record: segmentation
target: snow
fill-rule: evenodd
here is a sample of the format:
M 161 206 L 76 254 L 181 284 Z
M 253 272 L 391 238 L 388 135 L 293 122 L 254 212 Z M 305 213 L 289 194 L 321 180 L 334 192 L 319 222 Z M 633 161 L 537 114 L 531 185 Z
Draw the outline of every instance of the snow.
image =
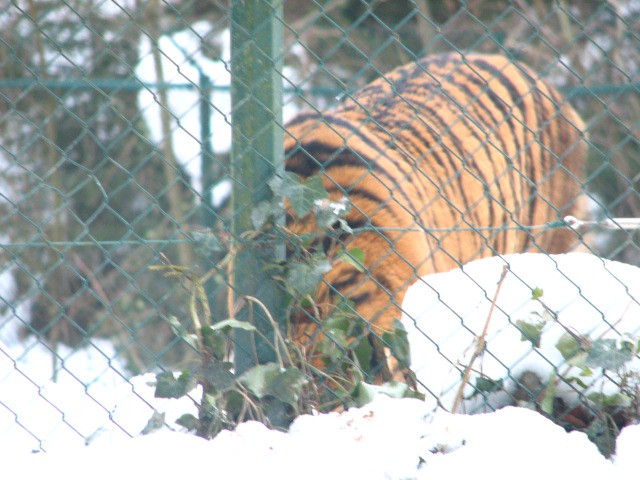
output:
M 53 381 L 52 351 L 32 338 L 18 340 L 4 321 L 0 334 L 0 443 L 4 472 L 19 471 L 24 479 L 63 474 L 66 479 L 94 478 L 181 477 L 204 474 L 224 478 L 319 478 L 415 479 L 462 478 L 520 479 L 559 478 L 634 478 L 640 468 L 640 424 L 625 427 L 618 438 L 617 452 L 611 460 L 605 459 L 583 433 L 566 431 L 539 414 L 526 408 L 506 407 L 490 413 L 472 415 L 435 410 L 432 400 L 394 399 L 381 395 L 368 405 L 343 412 L 300 416 L 286 432 L 273 431 L 256 422 L 247 422 L 208 441 L 182 431 L 173 422 L 182 413 L 196 413 L 193 399 L 154 399 L 151 374 L 128 379 L 110 343 L 96 342 L 80 350 L 57 349 L 57 382 Z M 556 335 L 556 324 L 575 321 L 571 328 L 596 335 L 614 334 L 602 321 L 614 321 L 616 329 L 637 333 L 638 297 L 640 285 L 640 268 L 575 253 L 557 256 L 529 254 L 485 259 L 450 272 L 428 276 L 411 288 L 405 302 L 409 332 L 418 378 L 433 391 L 446 391 L 459 377 L 448 375 L 450 364 L 438 362 L 429 343 L 417 329 L 417 324 L 442 346 L 442 352 L 463 364 L 474 339 L 460 327 L 462 319 L 474 332 L 483 329 L 505 262 L 511 268 L 502 283 L 487 333 L 487 351 L 507 364 L 517 362 L 516 368 L 536 368 L 543 375 L 552 367 L 538 360 L 537 351 L 554 359 L 552 348 L 544 343 L 547 335 Z M 533 351 L 530 342 L 522 341 L 508 320 L 541 308 L 541 302 L 530 300 L 532 287 L 544 288 L 542 299 L 548 308 L 558 312 L 557 320 L 544 329 L 540 348 Z M 139 435 L 154 411 L 166 413 L 167 427 L 147 435 Z M 481 359 L 483 371 L 500 377 L 506 368 L 486 357 Z
M 435 406 L 437 397 L 446 408 L 451 408 L 459 386 L 461 369 L 469 365 L 477 338 L 487 325 L 487 349 L 481 360 L 474 365 L 471 382 L 478 376 L 478 371 L 495 380 L 507 377 L 506 385 L 509 390 L 517 378 L 526 371 L 534 372 L 545 381 L 557 370 L 561 372 L 565 361 L 555 345 L 567 331 L 592 338 L 624 338 L 624 334 L 637 337 L 640 332 L 640 270 L 636 267 L 582 253 L 550 256 L 537 254 L 510 255 L 472 262 L 460 269 L 430 276 L 412 286 L 406 294 L 403 306 L 405 313 L 404 324 L 409 334 L 412 353 L 412 368 L 426 391 L 431 391 L 435 396 L 429 395 L 427 401 Z M 548 320 L 542 332 L 540 349 L 533 349 L 530 342 L 521 341 L 521 333 L 513 324 L 518 320 L 537 321 L 544 318 Z M 592 388 L 610 394 L 612 385 L 595 381 Z M 488 400 L 496 407 L 504 406 L 505 398 L 498 395 Z M 505 264 L 509 268 L 496 298 L 495 294 Z M 539 301 L 531 299 L 533 288 L 542 288 L 543 294 Z M 574 390 L 562 383 L 558 394 L 569 394 Z M 494 297 L 496 308 L 488 320 Z M 633 364 L 640 371 L 640 361 L 636 358 Z M 474 409 L 473 405 L 467 403 L 467 409 Z M 464 393 L 469 395 L 471 386 Z
M 542 474 L 558 478 L 569 475 L 573 478 L 628 478 L 640 465 L 636 455 L 640 426 L 627 427 L 621 436 L 619 449 L 628 453 L 611 462 L 603 458 L 583 434 L 569 433 L 532 411 L 510 407 L 494 413 L 471 416 L 440 413 L 432 416 L 420 400 L 395 400 L 381 397 L 367 406 L 344 413 L 300 417 L 287 433 L 272 431 L 255 421 L 242 424 L 234 431 L 225 431 L 213 440 L 207 441 L 183 433 L 164 431 L 122 442 L 66 451 L 58 454 L 14 455 L 5 464 L 6 471 L 18 470 L 29 478 L 54 473 L 64 474 L 65 478 L 115 478 L 123 475 L 127 478 L 153 477 L 168 478 L 207 474 L 223 478 L 248 478 L 315 479 L 337 478 L 398 479 L 477 478 L 512 479 L 515 471 L 521 479 L 539 479 Z

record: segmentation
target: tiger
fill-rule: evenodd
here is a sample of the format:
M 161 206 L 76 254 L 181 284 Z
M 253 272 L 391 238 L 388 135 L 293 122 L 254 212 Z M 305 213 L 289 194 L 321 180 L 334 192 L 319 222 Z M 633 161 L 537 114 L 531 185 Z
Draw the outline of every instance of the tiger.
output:
M 337 244 L 319 239 L 324 248 L 364 251 L 364 269 L 350 262 L 336 262 L 320 283 L 315 298 L 323 313 L 330 310 L 342 296 L 351 302 L 356 312 L 379 334 L 392 330 L 401 316 L 401 306 L 406 289 L 419 278 L 431 273 L 446 271 L 476 259 L 493 255 L 530 251 L 557 253 L 568 251 L 577 239 L 571 229 L 532 230 L 524 227 L 561 220 L 566 215 L 580 216 L 585 212 L 581 181 L 586 152 L 583 120 L 556 89 L 523 64 L 497 54 L 449 53 L 433 55 L 397 68 L 366 85 L 333 109 L 300 113 L 285 125 L 285 170 L 305 179 L 319 174 L 332 202 L 346 198 L 350 207 L 345 219 L 353 234 L 342 233 Z M 312 345 L 321 321 L 305 316 L 295 321 L 293 337 L 297 345 Z M 287 228 L 298 235 L 315 230 L 314 213 L 299 218 L 290 208 L 287 212 Z

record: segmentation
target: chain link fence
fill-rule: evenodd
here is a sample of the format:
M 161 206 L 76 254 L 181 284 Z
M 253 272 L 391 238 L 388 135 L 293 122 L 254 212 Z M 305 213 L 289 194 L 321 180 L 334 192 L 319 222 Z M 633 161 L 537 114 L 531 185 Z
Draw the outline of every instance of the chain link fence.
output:
M 228 350 L 257 361 L 272 361 L 280 352 L 277 347 L 254 357 L 255 334 L 244 330 L 248 321 L 262 315 L 266 336 L 274 323 L 286 328 L 289 313 L 278 297 L 247 299 L 246 279 L 258 280 L 257 289 L 283 274 L 285 236 L 266 237 L 273 252 L 270 270 L 264 264 L 237 266 L 239 246 L 252 236 L 244 233 L 252 225 L 268 223 L 257 190 L 265 187 L 264 178 L 248 181 L 254 173 L 251 164 L 240 170 L 236 162 L 250 151 L 256 163 L 267 150 L 274 156 L 266 159 L 279 171 L 286 123 L 301 111 L 323 112 L 350 98 L 354 92 L 398 66 L 441 52 L 499 53 L 526 64 L 557 88 L 585 120 L 589 156 L 583 186 L 594 219 L 639 218 L 640 4 L 637 2 L 285 0 L 281 13 L 265 4 L 274 17 L 254 21 L 255 30 L 238 33 L 253 6 L 238 1 L 6 1 L 0 8 L 0 428 L 26 438 L 33 449 L 47 449 L 61 431 L 86 443 L 99 430 L 99 425 L 82 426 L 73 419 L 78 409 L 88 410 L 118 426 L 118 391 L 135 388 L 135 376 L 149 372 L 184 371 L 200 366 L 202 350 L 213 346 L 189 342 L 187 331 L 231 318 Z M 628 229 L 590 229 L 583 248 L 605 259 L 640 264 L 638 234 Z M 271 121 L 258 118 L 258 133 L 248 137 L 239 117 L 250 117 L 256 111 L 232 101 L 232 91 L 272 113 Z M 55 385 L 66 382 L 80 391 L 76 405 L 57 398 Z M 268 55 L 247 80 L 234 68 L 244 60 L 251 69 L 254 54 Z M 268 69 L 276 85 L 275 104 L 267 104 L 262 91 Z M 637 383 L 623 420 L 637 421 Z M 273 126 L 264 150 L 257 146 L 261 122 Z M 42 415 L 51 417 L 45 428 L 32 417 L 28 405 L 39 405 Z M 345 338 L 369 335 L 366 329 L 345 330 Z M 302 270 L 297 286 L 320 270 Z M 283 36 L 264 39 L 266 25 Z M 380 379 L 367 371 L 359 375 L 372 384 Z M 126 435 L 136 435 L 140 430 L 119 425 Z M 304 311 L 313 313 L 313 305 L 300 301 Z M 368 345 L 367 355 L 374 355 L 379 345 Z M 394 347 L 381 335 L 382 349 Z M 276 223 L 283 221 L 284 212 L 274 214 Z M 140 394 L 139 401 L 147 405 L 152 401 Z M 573 428 L 589 428 L 587 420 Z M 268 314 L 279 307 L 278 319 Z M 27 401 L 19 393 L 29 390 Z

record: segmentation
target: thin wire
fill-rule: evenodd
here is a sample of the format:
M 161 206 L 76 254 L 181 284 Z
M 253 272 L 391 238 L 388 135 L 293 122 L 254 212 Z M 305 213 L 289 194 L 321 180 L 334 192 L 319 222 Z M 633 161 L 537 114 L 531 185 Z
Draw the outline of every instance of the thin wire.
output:
M 107 240 L 85 241 L 62 241 L 50 242 L 46 241 L 26 242 L 14 242 L 0 243 L 0 249 L 47 247 L 83 247 L 133 245 L 160 244 L 170 245 L 182 243 L 198 243 L 198 240 L 191 238 L 181 239 L 148 240 L 144 239 L 134 240 Z M 432 229 L 418 228 L 382 227 L 368 227 L 353 229 L 352 232 L 357 234 L 369 231 L 383 232 L 386 231 L 415 231 L 437 233 L 448 233 L 457 232 L 474 231 L 531 230 L 567 227 L 566 223 L 560 221 L 541 225 L 509 227 L 476 227 L 454 228 L 436 228 Z
M 369 231 L 414 231 L 434 233 L 472 232 L 489 231 L 508 231 L 512 230 L 527 231 L 562 228 L 579 229 L 583 227 L 598 227 L 613 230 L 640 230 L 640 218 L 611 218 L 600 220 L 581 220 L 571 216 L 567 216 L 563 220 L 529 226 L 523 225 L 511 227 L 475 227 L 453 228 L 438 228 L 428 229 L 422 228 L 378 227 L 374 228 L 370 227 L 352 229 L 352 233 L 361 233 Z M 55 247 L 83 247 L 137 245 L 170 245 L 188 243 L 198 243 L 198 239 L 190 238 L 184 239 L 165 239 L 113 240 L 79 241 L 64 241 L 50 242 L 46 241 L 28 242 L 14 242 L 0 243 L 0 249 Z
M 352 229 L 353 233 L 360 233 L 368 231 L 413 231 L 435 233 L 467 232 L 494 231 L 506 231 L 515 230 L 524 231 L 544 229 L 564 228 L 569 226 L 563 221 L 558 221 L 545 224 L 527 226 L 523 225 L 508 227 L 503 226 L 493 227 L 468 227 L 446 228 L 423 228 L 417 227 L 413 228 L 399 227 L 380 227 L 370 228 L 368 227 Z
M 167 245 L 183 243 L 195 243 L 194 239 L 186 239 L 180 240 L 176 239 L 154 240 L 141 239 L 139 240 L 119 240 L 73 241 L 58 241 L 16 242 L 0 243 L 0 249 L 24 248 L 61 247 L 113 246 L 130 245 L 140 245 L 167 244 Z
M 81 79 L 71 79 L 59 80 L 22 77 L 23 78 L 10 78 L 0 79 L 0 89 L 13 88 L 46 88 L 52 90 L 86 89 L 93 90 L 97 88 L 106 91 L 135 91 L 151 89 L 155 90 L 160 89 L 195 90 L 199 88 L 196 84 L 186 82 L 180 83 L 159 83 L 107 78 Z M 562 90 L 568 98 L 598 95 L 607 95 L 632 92 L 636 93 L 640 91 L 640 82 L 635 83 L 613 84 L 602 84 L 587 86 L 570 87 Z M 330 97 L 337 97 L 344 94 L 345 90 L 326 87 L 313 87 L 306 89 L 288 86 L 284 88 L 284 92 L 307 96 L 312 95 Z M 230 85 L 220 85 L 212 84 L 211 89 L 224 92 L 230 92 Z
M 612 230 L 640 230 L 640 218 L 609 218 L 601 220 L 580 220 L 572 216 L 567 216 L 564 220 L 569 228 L 577 229 L 586 226 L 595 226 Z

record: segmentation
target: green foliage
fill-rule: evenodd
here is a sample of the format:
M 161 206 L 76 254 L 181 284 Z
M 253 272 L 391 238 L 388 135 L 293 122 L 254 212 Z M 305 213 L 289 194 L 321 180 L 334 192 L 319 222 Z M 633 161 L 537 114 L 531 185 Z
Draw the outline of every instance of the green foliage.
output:
M 347 251 L 341 251 L 338 255 L 338 259 L 353 266 L 360 272 L 364 272 L 364 261 L 365 253 L 361 250 L 357 248 L 352 248 Z
M 410 364 L 410 352 L 409 343 L 406 330 L 400 321 L 396 320 L 394 323 L 394 330 L 390 332 L 385 332 L 382 337 L 384 342 L 389 348 L 392 354 L 403 366 L 408 367 Z
M 155 396 L 158 398 L 179 398 L 187 394 L 196 386 L 194 378 L 190 372 L 184 371 L 176 378 L 172 372 L 163 372 L 156 375 L 156 385 Z
M 323 371 L 319 371 L 314 367 L 307 364 L 307 368 L 311 371 L 316 383 L 322 386 L 314 408 L 321 411 L 329 411 L 340 406 L 361 406 L 372 400 L 377 393 L 383 393 L 395 398 L 425 398 L 409 384 L 392 380 L 384 381 L 379 385 L 372 385 L 373 381 L 380 383 L 380 373 L 387 365 L 381 366 L 381 362 L 386 362 L 386 358 L 379 358 L 380 348 L 389 350 L 391 356 L 396 359 L 400 367 L 407 367 L 409 363 L 409 350 L 406 332 L 398 321 L 392 332 L 386 332 L 381 336 L 376 336 L 369 331 L 370 325 L 355 313 L 352 303 L 343 299 L 328 317 L 322 321 L 323 335 L 317 344 L 317 352 L 321 357 L 324 367 Z
M 311 177 L 303 181 L 296 174 L 289 172 L 285 172 L 283 177 L 275 177 L 268 183 L 273 192 L 277 192 L 288 199 L 293 210 L 301 217 L 310 212 L 319 201 L 327 198 L 328 194 L 324 188 L 320 177 Z
M 295 344 L 280 337 L 273 346 L 277 353 L 278 361 L 257 365 L 239 374 L 235 372 L 233 364 L 229 361 L 229 340 L 235 331 L 241 330 L 259 333 L 252 323 L 238 320 L 230 313 L 228 319 L 213 321 L 205 286 L 220 266 L 199 277 L 188 268 L 167 263 L 150 268 L 178 280 L 189 293 L 189 320 L 170 315 L 167 320 L 175 335 L 198 354 L 199 364 L 177 375 L 171 372 L 162 372 L 156 376 L 156 397 L 177 398 L 194 394 L 195 386 L 201 391 L 197 417 L 186 413 L 177 423 L 205 438 L 211 438 L 223 429 L 232 428 L 244 420 L 258 420 L 271 427 L 286 428 L 296 416 L 313 411 L 329 411 L 340 406 L 362 406 L 380 393 L 395 397 L 420 397 L 408 384 L 394 381 L 374 386 L 369 383 L 378 380 L 382 361 L 386 369 L 386 358 L 379 358 L 386 348 L 402 367 L 409 364 L 409 351 L 406 331 L 398 321 L 393 330 L 380 336 L 372 334 L 369 324 L 357 315 L 351 303 L 343 298 L 321 322 L 316 354 L 320 356 L 323 368 L 309 362 Z M 295 175 L 288 173 L 283 177 L 268 182 L 276 198 L 286 196 L 298 216 L 313 213 L 317 230 L 301 237 L 293 235 L 285 228 L 281 229 L 287 236 L 292 250 L 300 254 L 289 257 L 285 265 L 273 265 L 289 295 L 289 312 L 293 316 L 302 309 L 319 310 L 312 301 L 319 283 L 336 262 L 346 262 L 364 272 L 365 253 L 358 249 L 335 249 L 328 253 L 312 248 L 316 239 L 351 232 L 344 218 L 346 210 L 341 202 L 329 202 L 320 178 L 312 178 L 302 181 Z M 261 232 L 274 232 L 279 205 L 267 202 L 255 208 L 251 220 L 258 231 L 247 235 L 247 239 L 261 240 Z M 219 242 L 206 241 L 216 251 L 220 250 Z M 230 251 L 221 263 L 229 261 Z
M 522 320 L 517 320 L 516 325 L 521 333 L 521 340 L 526 341 L 530 341 L 534 347 L 539 347 L 542 331 L 545 325 L 544 319 L 534 322 Z M 538 315 L 537 312 L 532 312 L 532 315 Z
M 584 339 L 580 338 L 575 334 L 567 332 L 561 336 L 555 346 L 567 363 L 571 365 L 577 366 L 584 363 L 584 359 L 586 355 L 585 348 L 584 350 L 585 343 Z
M 532 290 L 532 298 L 533 300 L 537 300 L 543 296 L 544 292 L 542 288 L 536 287 Z
M 297 259 L 293 259 L 288 263 L 286 273 L 286 282 L 297 296 L 306 297 L 314 293 L 324 274 L 331 270 L 332 266 L 330 261 L 320 254 L 310 256 L 303 260 Z
M 555 380 L 556 380 L 557 376 L 554 371 L 550 376 L 549 380 L 545 389 L 542 395 L 541 394 L 540 407 L 541 411 L 552 417 L 554 413 L 554 401 L 556 393 L 556 388 L 557 384 Z
M 475 391 L 479 393 L 485 394 L 492 393 L 498 391 L 502 389 L 504 385 L 504 380 L 502 379 L 495 380 L 485 376 L 480 376 L 476 379 L 475 386 Z
M 565 362 L 564 366 L 557 367 L 543 383 L 538 391 L 528 393 L 535 395 L 526 402 L 566 428 L 584 431 L 606 457 L 615 452 L 615 440 L 622 426 L 631 421 L 639 421 L 640 381 L 638 373 L 629 370 L 629 364 L 640 352 L 640 341 L 636 338 L 625 336 L 614 338 L 593 338 L 589 335 L 568 329 L 553 345 Z M 528 342 L 535 348 L 539 348 L 545 334 L 545 328 L 548 324 L 557 322 L 557 316 L 546 307 L 542 300 L 542 289 L 534 289 L 532 299 L 543 304 L 543 313 L 531 312 L 528 318 L 516 320 L 516 327 L 521 331 L 521 340 Z M 474 395 L 494 392 L 503 389 L 505 379 L 493 379 L 482 376 L 476 380 Z M 570 385 L 576 392 L 576 403 L 570 406 L 558 395 L 558 388 L 561 384 Z M 618 385 L 618 390 L 607 394 L 597 389 L 603 376 L 609 384 Z M 576 424 L 575 412 L 581 412 L 581 419 Z
M 606 339 L 598 339 L 593 342 L 587 356 L 585 363 L 588 367 L 595 368 L 601 368 L 606 370 L 617 371 L 633 358 L 637 351 L 635 342 L 624 341 L 619 341 L 615 339 L 608 338 Z
M 208 438 L 215 436 L 221 429 L 231 428 L 240 422 L 251 419 L 261 421 L 271 426 L 280 426 L 282 422 L 282 411 L 286 410 L 287 420 L 291 421 L 300 412 L 299 403 L 308 380 L 300 370 L 294 367 L 286 367 L 273 363 L 257 365 L 240 375 L 235 374 L 232 362 L 217 360 L 210 350 L 204 347 L 201 353 L 202 365 L 190 371 L 182 372 L 177 378 L 171 371 L 157 374 L 155 396 L 165 398 L 178 398 L 191 394 L 198 384 L 202 389 L 202 399 L 199 406 L 199 416 L 184 415 L 178 422 L 181 426 L 194 430 L 201 436 Z M 253 328 L 245 323 L 234 320 L 226 320 L 215 324 L 207 328 L 208 334 L 216 346 L 226 342 L 229 330 Z M 281 408 L 273 407 L 276 401 Z

